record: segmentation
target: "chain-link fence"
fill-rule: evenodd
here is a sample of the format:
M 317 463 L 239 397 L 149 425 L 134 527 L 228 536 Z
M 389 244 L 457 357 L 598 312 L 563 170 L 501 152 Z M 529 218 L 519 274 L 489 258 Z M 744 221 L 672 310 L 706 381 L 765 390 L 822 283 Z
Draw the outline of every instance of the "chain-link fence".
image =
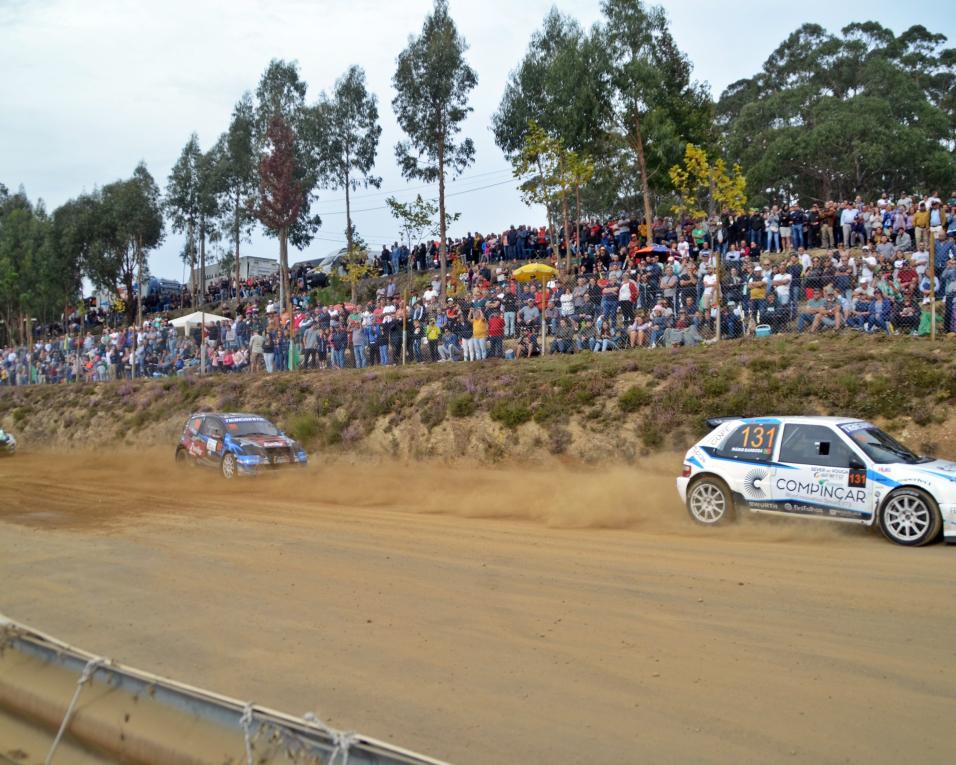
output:
M 30 348 L 6 348 L 0 375 L 4 384 L 56 383 L 204 373 L 275 372 L 298 368 L 317 369 L 522 358 L 544 354 L 602 353 L 733 340 L 746 336 L 845 332 L 926 335 L 956 331 L 956 246 L 944 239 L 932 252 L 869 248 L 742 254 L 731 248 L 722 255 L 703 249 L 696 258 L 659 246 L 621 260 L 599 248 L 565 261 L 543 282 L 515 279 L 521 261 L 454 263 L 443 291 L 437 271 L 415 268 L 364 286 L 365 299 L 323 302 L 317 293 L 297 293 L 292 320 L 273 303 L 246 301 L 224 318 L 211 321 L 202 337 L 196 324 L 179 331 L 158 317 L 142 327 L 42 338 Z

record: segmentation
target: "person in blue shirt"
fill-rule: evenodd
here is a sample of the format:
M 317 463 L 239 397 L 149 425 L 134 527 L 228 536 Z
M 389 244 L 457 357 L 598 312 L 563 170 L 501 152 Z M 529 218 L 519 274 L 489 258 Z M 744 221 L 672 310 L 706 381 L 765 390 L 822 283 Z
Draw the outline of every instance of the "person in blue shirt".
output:
M 861 288 L 857 288 L 854 292 L 847 314 L 847 326 L 854 329 L 862 330 L 866 330 L 869 322 L 872 302 L 867 298 L 865 291 Z
M 881 290 L 875 289 L 870 307 L 869 316 L 867 321 L 868 325 L 868 332 L 875 332 L 878 328 L 889 335 L 889 328 L 888 324 L 892 314 L 892 303 L 885 298 Z

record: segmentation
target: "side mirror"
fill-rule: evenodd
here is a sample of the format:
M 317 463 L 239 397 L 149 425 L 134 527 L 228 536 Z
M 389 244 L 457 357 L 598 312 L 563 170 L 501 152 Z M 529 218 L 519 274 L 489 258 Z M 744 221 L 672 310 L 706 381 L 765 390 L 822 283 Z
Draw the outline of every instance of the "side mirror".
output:
M 849 469 L 854 470 L 862 470 L 866 469 L 865 464 L 855 457 L 850 457 L 848 464 Z

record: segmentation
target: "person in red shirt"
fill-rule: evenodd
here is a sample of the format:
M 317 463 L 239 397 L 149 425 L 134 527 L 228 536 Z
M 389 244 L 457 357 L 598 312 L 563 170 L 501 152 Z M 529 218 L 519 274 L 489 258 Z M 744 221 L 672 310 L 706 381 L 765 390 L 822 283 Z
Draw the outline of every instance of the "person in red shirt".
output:
M 503 313 L 499 310 L 490 315 L 488 322 L 488 336 L 490 343 L 490 356 L 494 358 L 503 358 L 503 342 L 505 325 Z
M 904 260 L 897 274 L 897 280 L 903 292 L 911 292 L 914 288 L 919 275 L 908 260 Z

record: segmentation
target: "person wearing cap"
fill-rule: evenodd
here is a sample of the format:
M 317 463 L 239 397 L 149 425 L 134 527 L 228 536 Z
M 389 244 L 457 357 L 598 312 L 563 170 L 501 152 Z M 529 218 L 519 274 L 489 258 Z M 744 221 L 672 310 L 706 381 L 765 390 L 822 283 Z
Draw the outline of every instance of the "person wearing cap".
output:
M 528 329 L 535 332 L 541 317 L 541 313 L 535 304 L 535 302 L 532 298 L 528 298 L 523 306 L 518 312 L 518 318 L 519 324 L 522 329 Z
M 863 287 L 858 287 L 851 292 L 849 303 L 846 310 L 846 326 L 850 328 L 862 331 L 868 331 L 871 305 L 871 300 L 867 297 L 867 293 Z
M 759 318 L 759 315 L 764 306 L 767 290 L 767 282 L 762 266 L 758 263 L 753 268 L 752 272 L 749 276 L 745 288 L 745 292 L 747 296 L 748 308 L 749 315 Z

